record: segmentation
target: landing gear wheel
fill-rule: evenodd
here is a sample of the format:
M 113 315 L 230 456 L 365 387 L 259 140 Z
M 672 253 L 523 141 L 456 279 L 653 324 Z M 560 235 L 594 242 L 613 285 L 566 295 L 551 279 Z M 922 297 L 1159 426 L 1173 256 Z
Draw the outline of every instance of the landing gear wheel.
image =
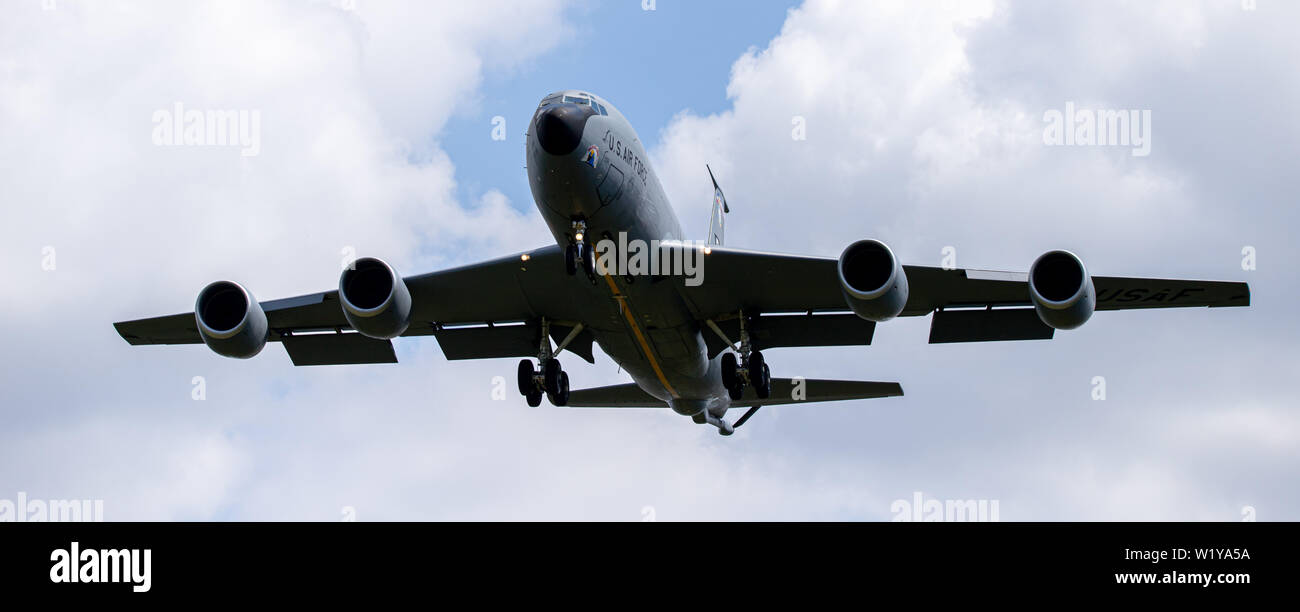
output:
M 542 367 L 543 373 L 543 383 L 544 391 L 549 394 L 555 394 L 558 392 L 563 372 L 561 365 L 556 358 L 551 358 L 546 361 Z
M 766 363 L 763 354 L 759 351 L 753 351 L 750 356 L 748 367 L 748 377 L 750 382 L 754 387 L 756 393 L 760 399 L 767 399 L 770 395 L 770 371 Z
M 737 362 L 735 354 L 731 352 L 728 352 L 723 355 L 721 362 L 721 374 L 724 387 L 730 389 L 735 386 L 738 381 L 737 374 Z
M 591 246 L 584 243 L 582 246 L 580 256 L 582 267 L 588 276 L 595 276 L 595 258 L 593 250 Z
M 555 406 L 563 406 L 567 405 L 569 398 L 569 379 L 566 372 L 561 371 L 559 379 L 558 388 L 556 393 L 548 393 L 547 396 L 550 402 Z
M 534 390 L 525 395 L 527 403 L 530 407 L 536 407 L 540 405 L 543 395 L 541 391 L 537 390 Z
M 738 401 L 743 397 L 744 391 L 744 383 L 738 380 L 736 384 L 728 388 L 729 397 L 734 401 Z
M 763 355 L 760 351 L 752 351 L 749 357 L 747 368 L 748 378 L 751 384 L 756 384 L 760 379 L 765 363 L 765 359 Z
M 565 248 L 565 265 L 566 273 L 570 276 L 575 275 L 578 269 L 580 254 L 577 245 L 570 244 Z
M 535 389 L 534 377 L 536 372 L 530 360 L 524 359 L 519 363 L 517 376 L 518 388 L 521 395 L 527 395 Z
M 761 399 L 769 399 L 771 392 L 771 384 L 770 371 L 767 363 L 762 363 L 761 376 L 759 381 L 754 383 L 756 395 Z

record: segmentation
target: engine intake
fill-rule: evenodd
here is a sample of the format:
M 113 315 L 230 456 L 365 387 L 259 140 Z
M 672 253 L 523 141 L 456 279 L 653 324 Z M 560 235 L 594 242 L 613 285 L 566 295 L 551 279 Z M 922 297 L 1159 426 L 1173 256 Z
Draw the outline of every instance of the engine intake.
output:
M 229 281 L 218 281 L 210 284 L 201 291 L 196 301 L 195 312 L 196 323 L 203 341 L 214 352 L 227 357 L 246 359 L 257 355 L 266 344 L 268 333 L 268 324 L 266 316 L 260 305 L 242 285 Z
M 1093 282 L 1081 260 L 1072 253 L 1061 249 L 1043 254 L 1030 267 L 1029 278 L 1030 296 L 1039 317 L 1045 324 L 1056 329 L 1074 329 L 1084 324 L 1093 314 L 1096 304 L 1096 294 Z
M 411 311 L 411 297 L 405 282 L 387 263 L 375 258 L 359 258 L 341 274 L 339 282 L 339 295 L 345 317 L 351 326 L 365 336 L 378 339 L 390 339 L 401 335 L 409 327 Z
M 861 318 L 875 322 L 882 322 L 898 316 L 902 311 L 908 299 L 908 283 L 904 270 L 890 249 L 882 242 L 875 240 L 862 240 L 850 244 L 841 255 L 838 262 L 837 271 L 843 294 L 851 310 Z

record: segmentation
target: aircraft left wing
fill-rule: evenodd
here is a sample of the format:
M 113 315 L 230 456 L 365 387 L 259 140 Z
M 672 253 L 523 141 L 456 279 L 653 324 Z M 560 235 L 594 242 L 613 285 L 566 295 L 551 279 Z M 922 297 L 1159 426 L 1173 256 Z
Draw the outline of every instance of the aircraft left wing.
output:
M 536 356 L 541 331 L 536 322 L 543 317 L 555 322 L 549 330 L 557 342 L 571 331 L 578 312 L 569 294 L 552 290 L 564 273 L 562 253 L 556 245 L 462 267 L 403 278 L 412 296 L 411 324 L 403 336 L 435 335 L 448 359 L 524 356 Z M 267 316 L 270 341 L 282 341 L 296 365 L 320 365 L 350 363 L 390 363 L 396 361 L 390 341 L 367 338 L 351 331 L 341 309 L 337 289 L 260 303 Z M 193 311 L 172 315 L 115 323 L 118 332 L 130 345 L 202 343 Z M 583 331 L 565 349 L 593 362 L 591 333 Z
M 826 335 L 825 324 L 846 325 L 845 321 L 813 313 L 844 313 L 850 311 L 841 290 L 835 258 L 786 255 L 712 245 L 703 257 L 701 282 L 692 287 L 685 277 L 677 277 L 677 290 L 699 321 L 725 321 L 739 311 L 757 314 L 760 328 L 764 319 L 780 313 L 803 313 L 805 333 L 813 336 Z M 1051 338 L 1054 330 L 1037 319 L 1030 299 L 1027 273 L 1018 273 L 903 265 L 910 291 L 900 316 L 924 316 L 935 312 L 930 339 L 932 343 Z M 1098 311 L 1183 307 L 1222 307 L 1249 306 L 1250 298 L 1248 284 L 1239 282 L 1093 276 Z M 871 340 L 868 332 L 862 341 L 844 343 L 865 345 Z M 711 349 L 726 348 L 724 343 L 710 341 Z M 664 248 L 700 248 L 676 245 Z

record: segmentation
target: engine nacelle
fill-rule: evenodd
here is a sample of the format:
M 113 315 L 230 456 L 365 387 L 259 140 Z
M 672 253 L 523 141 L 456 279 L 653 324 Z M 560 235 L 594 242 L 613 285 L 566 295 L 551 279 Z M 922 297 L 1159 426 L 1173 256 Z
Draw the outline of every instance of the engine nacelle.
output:
M 214 352 L 227 357 L 246 359 L 257 355 L 265 346 L 268 335 L 268 324 L 266 316 L 260 305 L 242 285 L 229 281 L 218 281 L 210 284 L 201 291 L 196 301 L 195 312 L 196 323 L 203 341 Z
M 412 302 L 410 293 L 403 279 L 386 263 L 379 259 L 366 257 L 358 259 L 341 274 L 339 282 L 339 295 L 345 317 L 351 326 L 365 336 L 378 339 L 390 339 L 401 335 L 409 327 Z
M 861 318 L 875 322 L 881 322 L 894 318 L 902 312 L 909 295 L 907 278 L 902 266 L 889 248 L 882 242 L 875 240 L 862 240 L 853 243 L 844 250 L 839 259 L 837 269 L 842 291 L 851 310 Z
M 1093 282 L 1081 260 L 1069 251 L 1057 250 L 1046 253 L 1035 260 L 1029 271 L 1029 286 L 1030 296 L 1039 317 L 1045 324 L 1056 329 L 1074 329 L 1084 324 L 1093 314 L 1096 304 L 1096 294 Z

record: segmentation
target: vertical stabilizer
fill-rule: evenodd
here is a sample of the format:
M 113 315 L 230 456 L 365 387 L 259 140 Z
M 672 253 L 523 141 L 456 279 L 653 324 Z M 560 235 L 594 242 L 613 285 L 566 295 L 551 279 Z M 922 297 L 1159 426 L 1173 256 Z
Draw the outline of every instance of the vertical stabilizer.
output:
M 708 244 L 713 245 L 724 245 L 725 227 L 724 215 L 730 211 L 723 193 L 712 173 L 710 168 L 706 165 L 706 169 L 708 169 L 714 188 L 714 200 L 710 222 Z

